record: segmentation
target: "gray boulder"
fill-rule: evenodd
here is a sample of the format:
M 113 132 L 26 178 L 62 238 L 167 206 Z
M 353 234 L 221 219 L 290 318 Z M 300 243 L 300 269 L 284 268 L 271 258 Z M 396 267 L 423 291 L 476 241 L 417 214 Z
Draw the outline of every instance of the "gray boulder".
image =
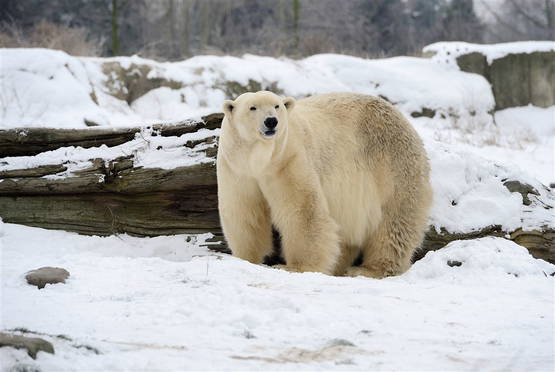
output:
M 28 272 L 25 277 L 28 283 L 29 284 L 37 286 L 40 289 L 44 288 L 46 284 L 65 283 L 66 279 L 70 276 L 70 273 L 66 270 L 62 268 L 50 267 L 44 267 Z
M 5 333 L 0 332 L 0 347 L 13 347 L 17 349 L 25 349 L 31 358 L 36 359 L 38 351 L 42 351 L 54 354 L 54 350 L 53 345 L 49 342 L 43 339 L 39 338 L 34 338 L 16 335 Z

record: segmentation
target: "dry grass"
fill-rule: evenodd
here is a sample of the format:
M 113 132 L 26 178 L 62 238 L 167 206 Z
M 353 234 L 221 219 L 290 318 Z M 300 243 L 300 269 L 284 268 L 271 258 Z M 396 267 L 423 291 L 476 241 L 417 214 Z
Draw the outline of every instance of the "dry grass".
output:
M 23 30 L 15 24 L 5 23 L 0 26 L 0 47 L 7 48 L 45 48 L 61 50 L 66 52 L 71 55 L 80 56 L 96 56 L 100 55 L 102 48 L 102 42 L 99 40 L 92 40 L 87 38 L 87 30 L 84 28 L 74 28 L 58 25 L 44 20 L 36 24 L 31 30 Z

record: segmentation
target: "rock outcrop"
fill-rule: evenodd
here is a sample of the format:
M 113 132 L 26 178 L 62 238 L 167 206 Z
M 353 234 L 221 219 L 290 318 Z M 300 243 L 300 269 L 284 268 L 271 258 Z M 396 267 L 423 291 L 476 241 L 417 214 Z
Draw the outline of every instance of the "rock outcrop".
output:
M 524 106 L 531 104 L 540 107 L 549 107 L 555 105 L 555 52 L 542 52 L 511 54 L 494 60 L 489 64 L 485 55 L 478 52 L 460 55 L 457 59 L 457 63 L 462 71 L 480 74 L 486 78 L 491 84 L 496 104 L 496 111 L 512 107 Z
M 12 347 L 18 349 L 25 349 L 27 353 L 31 358 L 36 359 L 38 351 L 43 351 L 54 355 L 54 349 L 51 343 L 41 338 L 29 337 L 0 332 L 0 347 Z

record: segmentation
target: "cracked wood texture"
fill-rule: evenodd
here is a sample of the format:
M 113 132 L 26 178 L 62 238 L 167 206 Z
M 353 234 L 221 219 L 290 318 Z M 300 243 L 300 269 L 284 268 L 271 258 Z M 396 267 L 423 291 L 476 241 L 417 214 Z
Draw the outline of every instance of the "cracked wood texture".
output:
M 21 169 L 0 171 L 0 217 L 6 222 L 52 229 L 59 229 L 91 235 L 109 235 L 123 233 L 138 236 L 153 236 L 171 234 L 211 232 L 215 235 L 210 248 L 219 251 L 228 252 L 219 223 L 217 203 L 217 188 L 215 166 L 213 162 L 167 169 L 134 167 L 133 155 L 109 160 L 91 159 L 92 166 L 74 173 L 72 177 L 48 178 L 43 177 L 66 171 L 65 164 L 49 164 L 30 169 Z M 0 131 L 0 159 L 12 156 L 29 156 L 67 146 L 93 147 L 102 145 L 115 146 L 132 140 L 140 127 L 120 129 L 75 129 L 71 130 L 40 128 L 22 128 Z M 493 236 L 504 236 L 527 248 L 533 256 L 555 263 L 555 231 L 551 229 L 528 231 L 502 231 L 499 226 L 490 226 L 479 231 L 457 234 L 442 230 L 438 233 L 433 229 L 429 229 L 422 247 L 415 256 L 415 260 L 420 259 L 427 251 L 439 249 L 454 240 Z M 178 136 L 204 128 L 213 129 L 220 127 L 222 114 L 214 114 L 204 117 L 202 121 L 152 125 L 161 136 Z M 216 148 L 211 146 L 205 150 L 207 157 L 215 160 Z M 185 145 L 191 147 L 204 144 L 202 139 Z

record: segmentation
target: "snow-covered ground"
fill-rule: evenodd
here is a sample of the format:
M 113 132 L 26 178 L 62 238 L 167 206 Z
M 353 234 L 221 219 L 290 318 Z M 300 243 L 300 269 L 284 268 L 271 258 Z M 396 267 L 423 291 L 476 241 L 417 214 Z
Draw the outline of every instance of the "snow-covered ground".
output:
M 113 237 L 86 237 L 71 233 L 3 224 L 1 329 L 24 328 L 32 332 L 24 335 L 41 337 L 53 343 L 55 355 L 40 352 L 35 362 L 21 350 L 0 347 L 0 360 L 5 371 L 17 364 L 39 367 L 43 371 L 295 370 L 386 370 L 435 371 L 456 370 L 551 371 L 554 364 L 553 291 L 555 266 L 532 258 L 524 248 L 502 238 L 486 238 L 468 242 L 455 242 L 440 251 L 430 253 L 402 276 L 381 280 L 333 277 L 313 273 L 297 274 L 251 264 L 226 255 L 213 254 L 198 246 L 207 236 L 198 236 L 188 244 L 185 236 L 149 238 Z M 48 285 L 41 291 L 24 283 L 24 273 L 44 265 L 64 267 L 72 273 L 66 284 Z M 61 333 L 70 339 L 55 337 Z
M 123 236 L 101 238 L 0 223 L 1 299 L 1 330 L 24 328 L 54 343 L 56 355 L 41 353 L 35 362 L 20 350 L 0 348 L 0 367 L 7 370 L 16 363 L 39 367 L 43 371 L 82 370 L 293 370 L 554 370 L 554 266 L 531 257 L 524 248 L 498 237 L 451 243 L 447 248 L 429 254 L 400 277 L 381 280 L 329 277 L 317 274 L 293 274 L 244 262 L 200 248 L 207 236 L 174 236 L 142 239 Z M 455 44 L 430 46 L 439 53 L 432 59 L 405 57 L 371 60 L 339 55 L 319 55 L 300 60 L 254 56 L 234 57 L 199 56 L 182 62 L 161 63 L 136 57 L 82 58 L 51 50 L 0 49 L 0 130 L 23 126 L 38 127 L 85 128 L 85 120 L 112 127 L 164 121 L 180 121 L 219 111 L 230 85 L 271 87 L 296 98 L 331 91 L 350 91 L 385 96 L 407 116 L 423 138 L 431 161 L 434 202 L 430 224 L 454 232 L 467 232 L 495 224 L 509 231 L 520 227 L 534 229 L 555 224 L 553 196 L 544 186 L 555 181 L 555 108 L 515 107 L 491 114 L 494 104 L 491 88 L 482 76 L 465 73 L 441 59 L 450 48 L 478 48 L 492 59 L 503 55 L 503 48 Z M 0 158 L 0 171 L 70 161 L 67 171 L 53 177 L 66 177 L 88 165 L 91 158 L 109 158 L 135 153 L 137 165 L 148 167 L 173 167 L 212 160 L 182 145 L 189 140 L 219 134 L 217 130 L 172 137 L 155 136 L 146 128 L 131 142 L 110 148 L 63 148 L 31 157 Z M 157 87 L 129 103 L 118 94 L 130 93 L 115 80 L 117 73 L 102 70 L 105 63 L 115 63 L 132 72 L 148 66 L 148 78 L 176 82 L 182 87 Z M 72 272 L 67 284 L 50 285 L 40 291 L 24 283 L 24 273 L 42 266 L 61 266 Z M 510 179 L 531 185 L 541 195 L 529 196 L 533 204 L 525 206 L 519 193 L 512 193 L 502 184 Z M 533 44 L 507 45 L 509 51 L 531 52 Z M 426 110 L 435 112 L 435 117 L 411 117 Z M 551 48 L 555 43 L 536 43 L 536 49 Z

